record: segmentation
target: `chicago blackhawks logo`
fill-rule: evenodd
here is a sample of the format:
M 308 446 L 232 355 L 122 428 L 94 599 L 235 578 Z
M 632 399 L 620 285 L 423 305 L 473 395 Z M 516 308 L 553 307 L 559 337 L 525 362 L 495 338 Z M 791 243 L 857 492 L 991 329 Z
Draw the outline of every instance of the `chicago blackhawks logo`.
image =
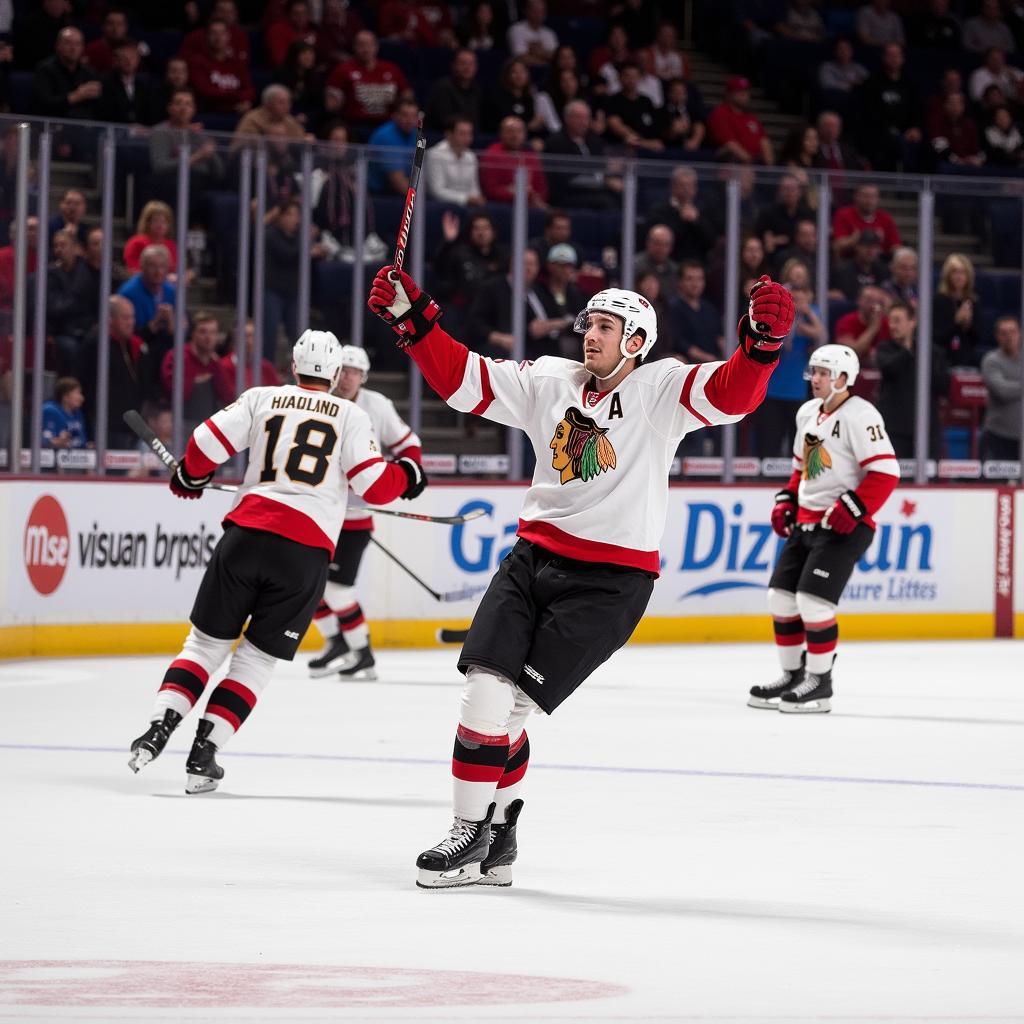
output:
M 606 436 L 609 430 L 597 426 L 596 422 L 575 408 L 569 406 L 564 417 L 557 425 L 549 447 L 553 450 L 552 467 L 560 473 L 560 481 L 563 485 L 576 478 L 587 482 L 602 472 L 616 468 L 617 463 L 615 450 Z
M 826 470 L 832 468 L 832 458 L 824 446 L 823 439 L 807 433 L 804 440 L 803 479 L 812 480 L 818 477 Z

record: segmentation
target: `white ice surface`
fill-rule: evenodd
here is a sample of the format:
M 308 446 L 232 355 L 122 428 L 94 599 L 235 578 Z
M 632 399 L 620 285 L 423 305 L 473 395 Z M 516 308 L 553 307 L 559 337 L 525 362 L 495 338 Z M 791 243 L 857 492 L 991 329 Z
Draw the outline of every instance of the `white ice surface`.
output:
M 350 1020 L 1023 1021 L 1024 1009 L 1024 646 L 1010 642 L 845 645 L 838 663 L 832 715 L 792 716 L 746 708 L 746 688 L 774 677 L 773 653 L 763 646 L 632 647 L 618 654 L 551 718 L 530 722 L 532 754 L 513 888 L 426 892 L 413 887 L 415 855 L 441 838 L 449 826 L 449 763 L 459 688 L 454 651 L 380 651 L 378 684 L 308 680 L 302 660 L 281 667 L 250 720 L 220 758 L 228 775 L 215 795 L 185 797 L 182 760 L 193 731 L 190 718 L 161 758 L 136 777 L 126 767 L 128 743 L 143 730 L 167 658 L 41 660 L 0 664 L 0 1020 L 265 1021 Z

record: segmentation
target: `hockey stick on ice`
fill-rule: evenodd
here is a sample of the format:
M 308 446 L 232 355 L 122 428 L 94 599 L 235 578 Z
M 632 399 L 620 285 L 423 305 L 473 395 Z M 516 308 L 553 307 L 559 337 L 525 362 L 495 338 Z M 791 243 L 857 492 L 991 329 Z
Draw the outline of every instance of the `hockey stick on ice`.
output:
M 451 644 L 464 643 L 468 635 L 468 629 L 460 629 L 440 628 L 437 634 L 437 638 L 440 643 Z
M 486 586 L 466 587 L 456 590 L 445 592 L 439 592 L 430 587 L 403 562 L 371 534 L 370 539 L 382 552 L 425 590 L 436 600 L 443 603 L 459 601 L 469 599 L 486 588 Z
M 172 474 L 178 469 L 178 461 L 148 426 L 140 414 L 134 410 L 129 410 L 123 414 L 124 423 L 143 441 L 150 447 Z M 375 508 L 369 509 L 372 513 L 444 525 L 460 525 L 484 515 L 483 509 L 474 509 L 463 515 L 449 516 L 438 516 L 393 510 Z M 238 486 L 213 482 L 207 485 L 212 489 L 236 493 Z

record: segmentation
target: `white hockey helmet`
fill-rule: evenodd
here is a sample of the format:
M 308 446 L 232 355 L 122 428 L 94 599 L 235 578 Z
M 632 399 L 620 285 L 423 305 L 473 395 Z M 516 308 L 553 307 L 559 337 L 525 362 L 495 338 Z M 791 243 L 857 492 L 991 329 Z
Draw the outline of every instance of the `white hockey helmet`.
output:
M 344 345 L 341 349 L 341 364 L 342 368 L 349 367 L 353 367 L 362 371 L 362 379 L 365 384 L 370 368 L 370 364 L 369 359 L 364 349 L 360 347 L 352 345 Z
M 293 374 L 323 379 L 333 388 L 337 381 L 342 365 L 342 348 L 337 338 L 332 332 L 306 329 L 293 346 L 292 359 Z
M 620 346 L 620 352 L 624 360 L 630 358 L 644 359 L 657 339 L 657 316 L 649 301 L 637 292 L 618 288 L 607 288 L 596 293 L 577 317 L 574 327 L 575 332 L 582 334 L 586 332 L 590 314 L 594 312 L 604 312 L 615 316 L 623 321 L 623 334 Z M 644 333 L 644 341 L 639 351 L 631 353 L 627 349 L 627 342 L 641 329 Z M 615 372 L 622 367 L 621 361 Z
M 811 370 L 816 367 L 828 369 L 833 383 L 833 390 L 840 374 L 846 373 L 846 388 L 852 387 L 856 380 L 860 369 L 859 359 L 855 351 L 848 346 L 836 344 L 826 344 L 813 351 L 810 356 L 805 374 L 805 379 L 810 379 Z

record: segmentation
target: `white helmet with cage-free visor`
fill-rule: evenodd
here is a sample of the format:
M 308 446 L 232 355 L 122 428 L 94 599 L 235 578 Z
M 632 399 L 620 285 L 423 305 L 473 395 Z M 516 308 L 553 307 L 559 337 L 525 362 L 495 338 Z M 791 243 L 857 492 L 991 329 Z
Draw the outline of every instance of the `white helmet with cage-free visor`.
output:
M 859 359 L 855 351 L 848 346 L 837 344 L 825 344 L 811 353 L 804 375 L 805 380 L 811 380 L 811 372 L 815 367 L 829 370 L 832 383 L 832 390 L 836 391 L 835 384 L 841 374 L 846 374 L 846 388 L 853 387 L 860 370 Z
M 358 369 L 362 372 L 362 379 L 365 384 L 370 370 L 370 362 L 367 353 L 363 348 L 352 345 L 344 345 L 341 349 L 341 362 L 342 368 L 351 367 Z
M 649 301 L 636 292 L 618 288 L 608 288 L 600 291 L 593 296 L 577 317 L 574 327 L 576 333 L 585 334 L 589 324 L 591 313 L 600 312 L 615 316 L 623 322 L 623 333 L 620 345 L 621 360 L 612 372 L 602 379 L 607 379 L 619 372 L 628 358 L 644 359 L 657 339 L 657 316 Z M 628 352 L 627 343 L 639 331 L 643 332 L 644 342 L 636 352 Z

